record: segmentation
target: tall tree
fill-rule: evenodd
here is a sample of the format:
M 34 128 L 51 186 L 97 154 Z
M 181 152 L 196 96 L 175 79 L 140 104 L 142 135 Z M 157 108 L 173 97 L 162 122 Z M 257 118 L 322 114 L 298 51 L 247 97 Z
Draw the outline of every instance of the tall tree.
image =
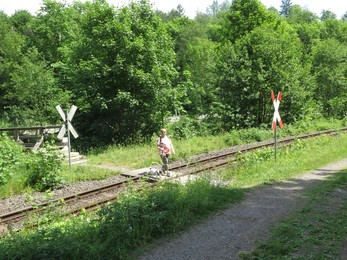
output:
M 323 10 L 320 18 L 322 22 L 323 21 L 324 21 L 328 19 L 336 19 L 336 14 L 329 10 Z
M 52 70 L 41 58 L 36 49 L 29 49 L 28 53 L 23 56 L 20 63 L 14 67 L 11 73 L 11 85 L 12 91 L 7 96 L 11 101 L 12 105 L 8 109 L 8 117 L 10 121 L 20 125 L 40 125 L 56 123 L 59 118 L 55 108 L 56 105 L 60 104 L 65 105 L 68 103 L 70 96 L 68 92 L 63 91 L 58 87 Z
M 44 0 L 41 8 L 38 13 L 35 25 L 35 36 L 32 38 L 33 44 L 44 56 L 46 60 L 52 63 L 60 61 L 61 57 L 61 48 L 63 48 L 65 44 L 69 43 L 79 37 L 79 33 L 80 29 L 79 25 L 76 21 L 74 13 L 80 11 L 75 8 L 69 8 L 66 3 L 54 0 Z
M 6 108 L 6 112 L 10 121 L 17 125 L 36 125 L 51 124 L 57 121 L 58 117 L 55 109 L 55 105 L 60 104 L 66 104 L 69 98 L 69 94 L 63 91 L 57 87 L 53 72 L 41 58 L 36 49 L 29 49 L 27 54 L 23 55 L 23 56 L 18 64 L 14 65 L 10 74 L 12 80 L 8 84 L 11 89 L 5 96 L 11 105 Z
M 74 121 L 82 130 L 85 138 L 89 138 L 88 142 L 97 145 L 113 142 L 132 142 L 148 138 L 162 125 L 164 118 L 170 113 L 174 113 L 173 107 L 180 107 L 179 100 L 174 96 L 177 92 L 173 87 L 172 81 L 176 79 L 177 73 L 174 68 L 175 59 L 172 42 L 163 25 L 147 1 L 135 2 L 119 10 L 115 9 L 106 2 L 97 1 L 87 7 L 83 14 L 80 39 L 70 46 L 70 50 L 65 50 L 66 56 L 63 63 L 59 65 L 67 76 L 70 89 L 75 94 L 75 103 L 80 108 L 81 116 Z
M 283 115 L 288 122 L 301 118 L 303 111 L 307 111 L 311 99 L 312 93 L 311 89 L 313 82 L 309 74 L 309 67 L 304 66 L 301 62 L 301 46 L 293 29 L 284 25 L 280 26 L 275 29 L 267 24 L 256 28 L 239 40 L 232 46 L 229 44 L 224 47 L 218 70 L 221 76 L 219 81 L 220 95 L 223 104 L 222 117 L 227 129 L 234 127 L 243 127 L 258 126 L 265 123 L 270 122 L 271 107 L 271 103 L 269 99 L 271 91 L 284 91 L 286 99 L 283 103 L 282 107 L 285 112 Z
M 347 12 L 345 13 L 344 14 L 341 18 L 341 20 L 346 22 L 347 20 Z
M 280 9 L 281 7 L 280 12 L 280 14 L 286 17 L 288 17 L 290 13 L 292 7 L 292 3 L 291 0 L 282 0 L 281 3 L 282 3 Z
M 12 24 L 16 31 L 26 38 L 27 44 L 29 47 L 30 45 L 30 40 L 34 38 L 35 37 L 34 32 L 34 23 L 36 19 L 36 17 L 32 15 L 29 11 L 25 11 L 23 10 L 21 11 L 16 11 L 10 18 Z
M 323 114 L 328 117 L 342 118 L 346 116 L 347 106 L 347 47 L 346 45 L 339 42 L 338 40 L 331 38 L 319 42 L 315 45 L 313 53 L 313 62 L 312 71 L 316 78 L 317 82 L 317 87 L 315 93 L 316 100 L 319 102 L 323 109 Z
M 306 9 L 302 9 L 302 7 L 298 5 L 293 5 L 290 12 L 289 16 L 285 19 L 296 31 L 299 38 L 303 44 L 303 51 L 305 55 L 303 58 L 308 61 L 309 61 L 312 50 L 312 46 L 314 45 L 315 40 L 320 38 L 322 24 L 317 15 Z
M 11 82 L 11 72 L 13 71 L 13 67 L 20 62 L 22 54 L 22 48 L 25 41 L 23 37 L 13 28 L 9 17 L 4 13 L 0 11 L 0 116 L 3 117 L 4 113 L 7 108 L 12 105 L 11 101 L 6 97 L 12 90 L 10 82 Z
M 276 20 L 276 17 L 272 13 L 268 12 L 263 4 L 258 0 L 233 0 L 229 11 L 226 16 L 225 23 L 223 27 L 223 33 L 228 41 L 234 42 L 238 39 L 242 37 L 257 27 L 265 23 L 270 23 Z
M 177 19 L 169 25 L 171 29 L 170 31 L 175 40 L 175 50 L 177 58 L 177 69 L 180 74 L 180 78 L 184 79 L 187 83 L 185 90 L 186 93 L 183 106 L 185 110 L 189 115 L 194 116 L 204 114 L 209 111 L 209 107 L 213 100 L 214 94 L 214 89 L 213 87 L 216 79 L 213 72 L 214 71 L 216 56 L 216 44 L 209 39 L 208 28 L 203 24 L 184 18 L 180 19 Z
M 180 3 L 176 8 L 171 10 L 167 13 L 165 13 L 159 10 L 156 11 L 156 14 L 161 17 L 161 18 L 164 22 L 168 21 L 172 21 L 176 19 L 176 18 L 180 18 L 185 17 L 185 11 L 182 5 Z
M 297 5 L 293 5 L 291 8 L 291 10 L 289 16 L 287 17 L 287 21 L 290 23 L 295 23 L 299 24 L 304 23 L 310 23 L 315 22 L 319 19 L 317 15 L 310 11 L 306 9 L 302 9 L 301 6 Z
M 347 43 L 347 23 L 343 21 L 335 19 L 327 19 L 321 23 L 320 30 L 320 39 L 325 39 L 334 38 L 341 42 L 346 43 Z

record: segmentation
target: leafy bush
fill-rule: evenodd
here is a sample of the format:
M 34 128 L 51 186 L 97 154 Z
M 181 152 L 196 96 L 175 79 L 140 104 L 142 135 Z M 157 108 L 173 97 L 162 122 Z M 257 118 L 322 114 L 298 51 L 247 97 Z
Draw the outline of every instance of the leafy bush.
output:
M 63 182 L 62 178 L 59 175 L 61 168 L 63 157 L 59 150 L 55 149 L 47 143 L 45 148 L 41 148 L 30 156 L 26 166 L 28 175 L 27 180 L 28 184 L 35 189 L 39 191 L 44 191 L 49 189 L 53 189 Z
M 250 129 L 234 130 L 230 131 L 230 135 L 226 137 L 225 142 L 229 145 L 233 146 L 238 145 L 243 143 L 247 143 L 258 142 L 271 139 L 273 136 L 273 132 L 270 130 L 265 130 L 253 128 L 248 128 Z
M 225 137 L 224 141 L 227 145 L 232 146 L 234 146 L 242 144 L 242 141 L 238 132 L 239 131 L 232 130 L 234 131 L 232 131 Z
M 3 134 L 4 135 L 0 135 L 0 185 L 6 184 L 9 180 L 13 174 L 13 170 L 15 166 L 19 163 L 22 157 L 23 152 L 23 148 L 14 141 L 7 136 Z
M 266 140 L 273 138 L 273 132 L 269 129 L 270 130 L 265 130 L 254 128 L 251 128 L 240 131 L 240 133 L 241 139 L 247 142 L 258 142 Z
M 263 148 L 265 149 L 261 149 L 251 152 L 250 152 L 243 154 L 239 154 L 238 159 L 238 161 L 246 163 L 254 163 L 262 161 L 272 160 L 274 157 L 274 150 L 271 148 Z
M 207 134 L 208 134 L 208 132 L 205 125 L 201 121 L 197 120 L 184 116 L 182 116 L 179 121 L 168 125 L 169 136 L 174 137 L 174 138 L 179 140 L 181 139 L 185 139 L 190 138 L 194 136 L 203 136 Z

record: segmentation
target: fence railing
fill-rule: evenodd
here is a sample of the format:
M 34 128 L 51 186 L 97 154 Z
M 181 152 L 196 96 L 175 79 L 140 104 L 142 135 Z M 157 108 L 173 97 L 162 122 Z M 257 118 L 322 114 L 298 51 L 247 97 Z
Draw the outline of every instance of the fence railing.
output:
M 20 127 L 16 127 L 0 128 L 0 133 L 3 132 L 9 132 L 9 135 L 12 135 L 15 141 L 21 144 L 27 149 L 37 150 L 42 144 L 45 140 L 45 136 L 49 134 L 53 134 L 57 133 L 60 129 L 62 125 L 51 125 L 47 126 L 42 126 Z

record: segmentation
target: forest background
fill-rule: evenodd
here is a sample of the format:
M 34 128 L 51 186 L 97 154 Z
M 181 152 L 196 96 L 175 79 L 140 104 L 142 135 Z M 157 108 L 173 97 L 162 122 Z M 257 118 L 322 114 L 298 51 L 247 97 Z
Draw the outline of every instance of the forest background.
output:
M 51 0 L 45 0 L 39 12 L 35 16 L 26 11 L 18 11 L 10 16 L 0 11 L 0 127 L 61 124 L 61 119 L 54 106 L 60 104 L 66 111 L 73 104 L 79 107 L 73 123 L 80 135 L 73 143 L 82 150 L 114 144 L 120 145 L 147 142 L 157 135 L 160 128 L 167 125 L 172 116 L 179 116 L 180 120 L 171 126 L 170 132 L 176 139 L 199 135 L 204 135 L 251 127 L 270 128 L 273 114 L 271 92 L 283 92 L 280 113 L 286 124 L 321 118 L 344 119 L 347 114 L 347 13 L 339 20 L 332 11 L 323 11 L 321 17 L 297 5 L 292 5 L 290 0 L 282 0 L 281 10 L 267 8 L 257 0 L 214 1 L 206 13 L 198 13 L 194 19 L 187 18 L 181 5 L 167 13 L 154 9 L 147 0 L 139 0 L 118 9 L 101 0 L 81 3 L 77 1 L 70 5 Z

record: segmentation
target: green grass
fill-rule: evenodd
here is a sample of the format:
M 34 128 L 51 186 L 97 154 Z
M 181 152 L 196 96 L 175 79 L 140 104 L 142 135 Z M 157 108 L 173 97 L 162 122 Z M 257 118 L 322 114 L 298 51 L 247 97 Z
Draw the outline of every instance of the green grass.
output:
M 147 144 L 128 146 L 112 146 L 101 152 L 92 152 L 87 155 L 88 161 L 91 164 L 102 165 L 114 165 L 131 169 L 136 169 L 150 166 L 151 164 L 160 162 L 159 155 L 156 145 L 156 140 L 152 140 L 151 144 Z M 187 159 L 192 155 L 224 148 L 231 146 L 226 141 L 227 134 L 220 135 L 199 137 L 193 137 L 186 140 L 177 140 L 173 139 L 176 154 L 172 156 L 172 160 Z
M 92 166 L 72 165 L 71 170 L 67 164 L 63 164 L 60 175 L 64 179 L 63 184 L 67 185 L 81 181 L 96 180 L 101 180 L 121 173 L 119 171 L 101 168 L 96 166 Z M 12 196 L 18 194 L 34 192 L 34 189 L 30 187 L 26 184 L 26 178 L 25 169 L 21 168 L 20 169 L 21 174 L 15 174 L 11 180 L 6 185 L 0 186 L 0 198 L 4 198 Z
M 14 194 L 19 194 L 28 192 L 28 193 L 33 191 L 31 188 L 26 186 L 25 183 L 26 180 L 24 175 L 20 174 L 17 174 L 5 185 L 0 186 L 0 198 L 4 198 L 9 197 Z
M 237 166 L 224 171 L 224 178 L 233 180 L 234 186 L 237 187 L 253 187 L 259 185 L 283 180 L 300 175 L 304 172 L 341 159 L 346 157 L 347 153 L 347 134 L 342 134 L 337 137 L 329 137 L 325 136 L 304 141 L 297 140 L 291 145 L 278 150 L 278 159 L 274 160 L 274 153 L 273 149 L 266 149 L 248 154 L 244 158 L 240 159 L 242 163 Z
M 82 181 L 95 180 L 100 180 L 105 179 L 112 176 L 120 174 L 120 171 L 110 170 L 112 169 L 101 168 L 96 166 L 86 165 L 72 165 L 70 173 L 70 169 L 68 165 L 64 165 L 62 168 L 62 177 L 66 180 L 66 184 Z
M 226 186 L 213 186 L 205 176 L 184 186 L 177 183 L 162 183 L 154 188 L 148 188 L 145 183 L 140 191 L 129 185 L 128 192 L 119 197 L 119 200 L 101 211 L 95 216 L 84 215 L 76 219 L 66 220 L 60 220 L 51 225 L 43 226 L 37 231 L 25 231 L 17 234 L 13 234 L 0 240 L 0 259 L 26 258 L 45 259 L 48 255 L 50 258 L 85 259 L 97 258 L 102 259 L 115 259 L 126 258 L 133 254 L 134 247 L 142 248 L 158 238 L 176 233 L 242 199 L 243 194 L 251 188 L 262 184 L 294 177 L 306 171 L 346 157 L 347 151 L 347 134 L 342 134 L 332 137 L 322 137 L 311 140 L 297 142 L 290 147 L 280 151 L 276 163 L 273 159 L 273 151 L 266 150 L 246 155 L 240 158 L 241 165 L 221 171 L 218 175 L 231 182 Z M 309 221 L 315 221 L 315 215 L 321 221 L 331 222 L 335 229 L 331 231 L 323 225 L 322 241 L 329 241 L 332 233 L 340 229 L 344 231 L 345 222 L 320 217 L 315 214 L 307 216 Z M 269 256 L 277 250 L 282 251 L 281 246 L 292 248 L 293 246 L 279 245 L 274 249 L 269 249 Z M 329 190 L 320 194 L 311 194 L 319 202 L 321 196 L 325 197 Z M 338 218 L 346 215 L 346 207 L 342 207 L 341 212 L 337 214 Z M 340 241 L 347 238 L 345 234 L 338 234 Z M 300 244 L 301 242 L 295 238 L 294 244 Z M 323 185 L 316 191 L 323 191 Z M 301 223 L 300 219 L 292 223 Z M 309 207 L 308 212 L 313 212 Z M 285 235 L 287 231 L 281 231 Z M 286 238 L 282 236 L 285 243 Z
M 310 200 L 304 210 L 295 214 L 291 214 L 287 221 L 281 223 L 273 230 L 271 238 L 260 245 L 253 252 L 241 254 L 243 259 L 337 259 L 338 255 L 338 250 L 342 248 L 347 238 L 347 227 L 345 224 L 347 220 L 347 201 L 346 196 L 340 205 L 331 205 L 331 193 L 341 190 L 346 193 L 347 187 L 347 170 L 344 170 L 334 176 L 308 192 L 308 196 Z M 280 160 L 276 161 L 266 161 L 262 163 L 255 163 L 251 159 L 236 169 L 235 168 L 225 172 L 225 178 L 233 179 L 234 187 L 252 187 L 271 182 L 283 180 L 297 176 L 304 172 L 347 157 L 347 137 L 345 133 L 336 138 L 324 137 L 317 138 L 309 141 L 298 141 L 290 147 L 283 149 L 280 153 Z
M 191 182 L 184 186 L 177 183 L 162 183 L 153 188 L 146 188 L 148 184 L 144 184 L 142 189 L 138 190 L 130 186 L 128 192 L 122 196 L 114 203 L 100 211 L 96 216 L 88 216 L 68 221 L 60 220 L 53 224 L 41 227 L 37 232 L 25 231 L 18 234 L 14 233 L 0 240 L 0 259 L 14 258 L 23 259 L 46 259 L 49 255 L 50 259 L 60 258 L 69 259 L 123 259 L 135 248 L 145 245 L 154 239 L 183 230 L 190 225 L 242 198 L 243 191 L 235 189 L 216 187 L 212 185 L 205 179 L 201 179 L 195 182 Z
M 156 145 L 151 146 L 150 144 L 141 144 L 143 145 L 123 146 L 112 146 L 103 151 L 99 153 L 93 152 L 87 155 L 88 161 L 91 164 L 101 165 L 99 164 L 108 165 L 115 165 L 131 169 L 140 168 L 144 167 L 144 166 L 148 167 L 153 161 L 158 161 L 158 157 L 156 153 Z
M 347 240 L 347 197 L 337 193 L 347 192 L 347 170 L 343 170 L 317 187 L 307 192 L 310 199 L 303 210 L 292 214 L 291 213 L 289 218 L 276 226 L 272 231 L 270 238 L 259 245 L 256 249 L 251 252 L 242 254 L 242 259 L 340 259 L 340 250 L 344 247 Z

